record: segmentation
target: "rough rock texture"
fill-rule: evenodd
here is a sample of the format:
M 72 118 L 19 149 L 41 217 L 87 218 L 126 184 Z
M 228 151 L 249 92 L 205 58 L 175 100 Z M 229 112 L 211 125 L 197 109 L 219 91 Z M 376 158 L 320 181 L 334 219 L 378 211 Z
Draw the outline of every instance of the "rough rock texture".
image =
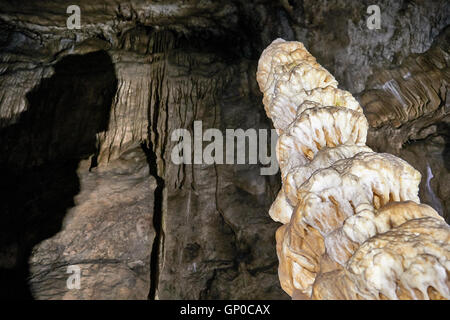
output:
M 240 51 L 240 43 L 230 46 L 231 36 L 214 36 L 210 30 L 202 32 L 200 37 L 184 35 L 173 30 L 156 30 L 151 27 L 140 26 L 124 31 L 115 45 L 98 38 L 81 41 L 69 51 L 60 53 L 48 67 L 31 66 L 31 72 L 40 72 L 31 85 L 39 86 L 44 69 L 52 84 L 59 82 L 60 74 L 54 65 L 76 56 L 79 65 L 100 52 L 111 62 L 110 70 L 114 76 L 113 95 L 108 97 L 105 127 L 91 131 L 92 149 L 74 156 L 73 178 L 80 191 L 73 204 L 66 204 L 71 217 L 60 232 L 35 247 L 30 259 L 30 280 L 33 297 L 41 299 L 79 298 L 83 299 L 102 298 L 129 299 L 162 298 L 284 298 L 276 274 L 276 257 L 273 236 L 276 226 L 265 214 L 279 185 L 277 178 L 260 176 L 260 165 L 221 166 L 175 165 L 169 159 L 175 142 L 170 141 L 170 133 L 177 128 L 192 128 L 193 120 L 203 120 L 203 128 L 270 128 L 267 120 L 258 108 L 256 84 L 254 77 L 256 62 L 245 58 Z M 15 122 L 22 125 L 19 102 L 10 106 L 12 95 L 4 98 L 5 128 L 14 127 Z M 65 286 L 67 266 L 82 265 L 81 289 L 69 291 Z M 75 86 L 55 108 L 59 110 L 78 89 L 83 90 L 82 99 L 97 100 L 91 95 L 102 91 L 88 82 L 85 88 Z M 146 158 L 139 157 L 137 169 L 121 160 L 124 155 L 135 149 L 137 144 L 146 154 Z M 19 76 L 12 71 L 4 73 L 4 83 L 6 87 Z M 76 171 L 76 162 L 91 154 L 91 162 Z M 59 125 L 67 127 L 76 139 L 80 132 L 62 120 Z M 14 53 L 4 51 L 4 59 L 8 60 L 20 50 L 16 47 Z M 132 235 L 138 221 L 144 235 Z M 127 197 L 120 188 L 129 188 L 131 183 L 133 190 Z M 147 173 L 155 177 L 156 185 L 145 174 L 144 166 L 149 169 Z M 112 232 L 111 237 L 102 238 L 106 228 Z M 11 146 L 18 143 L 11 129 Z M 117 241 L 115 237 L 120 233 L 130 236 Z M 243 120 L 242 112 L 255 115 Z M 17 64 L 4 63 L 8 71 Z M 17 89 L 24 94 L 29 88 L 24 86 Z M 39 140 L 33 146 L 50 145 Z M 24 252 L 20 257 L 25 261 L 30 253 Z M 129 206 L 133 199 L 140 199 L 135 206 Z M 60 158 L 70 157 L 62 149 Z M 23 104 L 27 106 L 29 98 L 23 97 Z M 149 223 L 142 229 L 142 218 Z M 27 262 L 22 262 L 22 269 L 28 269 Z M 115 169 L 119 160 L 121 171 Z M 46 104 L 56 104 L 48 98 Z M 41 152 L 32 159 L 43 157 Z M 57 141 L 65 141 L 63 134 Z M 37 50 L 34 59 L 42 53 Z M 62 90 L 55 90 L 60 95 L 64 94 Z M 91 186 L 93 178 L 97 187 Z
M 399 156 L 408 161 L 415 167 L 422 172 L 423 178 L 420 187 L 421 200 L 432 206 L 449 221 L 450 217 L 450 195 L 448 183 L 450 177 L 448 145 L 450 122 L 450 92 L 449 88 L 450 78 L 450 30 L 448 26 L 434 42 L 430 49 L 422 54 L 415 54 L 407 57 L 398 68 L 384 70 L 374 74 L 367 85 L 367 89 L 359 96 L 371 127 L 368 137 L 368 145 L 379 151 L 389 152 Z
M 333 1 L 294 0 L 292 1 L 282 1 L 292 21 L 290 35 L 285 39 L 302 41 L 323 66 L 333 74 L 342 86 L 352 93 L 356 93 L 364 90 L 367 78 L 377 69 L 401 63 L 410 53 L 420 53 L 428 49 L 435 37 L 439 34 L 440 30 L 449 24 L 450 9 L 446 1 L 393 1 L 385 0 L 374 2 L 369 0 L 359 1 L 331 0 Z M 367 28 L 368 6 L 375 4 L 380 7 L 381 15 L 381 30 L 371 30 Z
M 284 224 L 276 233 L 280 281 L 283 289 L 293 298 L 337 299 L 450 299 L 449 271 L 450 251 L 450 228 L 439 214 L 429 206 L 421 204 L 417 196 L 421 175 L 405 161 L 390 154 L 357 150 L 365 144 L 367 133 L 367 121 L 359 108 L 355 112 L 345 105 L 352 100 L 342 101 L 330 106 L 305 100 L 317 90 L 332 97 L 323 101 L 333 100 L 333 91 L 323 91 L 323 87 L 336 87 L 337 83 L 315 60 L 300 42 L 287 42 L 282 39 L 276 39 L 264 50 L 258 63 L 257 80 L 264 97 L 263 102 L 269 117 L 293 111 L 296 115 L 291 123 L 274 121 L 274 125 L 281 134 L 277 146 L 277 158 L 280 164 L 283 186 L 293 183 L 286 178 L 293 174 L 295 183 L 289 187 L 295 199 L 277 196 L 277 202 L 287 202 L 284 206 L 276 204 L 277 210 L 272 216 Z M 297 99 L 298 105 L 293 104 L 292 99 L 284 99 L 283 104 L 276 100 L 279 96 L 288 97 L 298 95 L 304 99 Z M 346 147 L 360 152 L 346 155 L 341 153 Z M 315 164 L 321 162 L 324 153 L 328 160 L 323 167 Z M 409 111 L 423 109 L 413 105 Z M 414 113 L 420 116 L 429 110 Z M 284 187 L 279 191 L 282 195 L 286 192 Z M 312 165 L 316 155 L 320 158 Z M 305 174 L 296 175 L 297 170 Z
M 147 297 L 150 287 L 149 277 L 150 265 L 150 255 L 155 233 L 152 228 L 153 208 L 148 205 L 154 202 L 155 179 L 149 175 L 149 170 L 144 152 L 139 148 L 131 149 L 105 167 L 98 167 L 88 171 L 89 162 L 81 162 L 77 172 L 80 180 L 80 193 L 74 198 L 75 206 L 67 211 L 63 221 L 61 231 L 51 238 L 43 241 L 34 247 L 30 260 L 31 288 L 33 296 L 42 299 L 124 299 L 141 299 Z M 67 290 L 68 266 L 80 266 L 80 289 Z
M 67 10 L 72 1 L 0 1 L 0 165 L 1 169 L 0 278 L 2 296 L 32 296 L 26 279 L 32 266 L 31 288 L 35 298 L 251 298 L 287 298 L 278 283 L 274 233 L 277 226 L 266 214 L 280 187 L 279 176 L 260 176 L 260 165 L 174 165 L 169 158 L 174 142 L 170 141 L 170 133 L 177 128 L 192 128 L 193 120 L 203 120 L 203 128 L 270 128 L 270 122 L 264 114 L 255 77 L 257 61 L 262 50 L 276 37 L 303 41 L 322 64 L 352 93 L 364 91 L 370 74 L 381 68 L 398 66 L 409 54 L 425 52 L 439 33 L 450 21 L 448 1 L 381 1 L 382 29 L 373 31 L 366 28 L 368 1 L 283 0 L 279 1 L 186 1 L 168 0 L 151 2 L 142 0 L 122 1 L 78 1 L 81 11 L 81 30 L 67 30 Z M 110 230 L 135 230 L 135 214 L 149 221 L 137 252 L 124 252 L 121 244 L 108 235 L 114 245 L 103 247 L 101 243 L 102 221 L 116 221 Z M 83 279 L 92 284 L 77 291 L 64 291 L 64 273 L 68 263 L 82 263 Z M 440 202 L 448 192 L 442 162 L 432 160 L 430 187 Z M 96 212 L 92 220 L 92 250 L 79 241 L 72 241 L 87 227 L 80 217 Z M 408 160 L 426 176 L 423 158 L 418 141 Z M 123 198 L 108 188 L 112 183 L 121 188 L 133 183 L 138 184 Z M 114 209 L 110 220 L 96 200 L 104 198 Z M 120 213 L 132 197 L 141 199 L 137 208 Z M 438 126 L 436 139 L 448 137 L 448 127 Z M 73 220 L 63 220 L 67 212 L 75 213 Z M 136 164 L 127 154 L 139 154 Z M 144 265 L 128 267 L 134 261 L 143 261 Z M 125 243 L 130 246 L 138 240 L 130 237 Z M 139 290 L 128 290 L 135 280 Z M 89 193 L 98 194 L 98 198 L 88 198 Z M 434 150 L 437 155 L 442 151 L 440 146 Z M 348 93 L 338 99 L 348 100 Z M 59 253 L 74 251 L 67 256 Z M 53 276 L 61 280 L 52 283 Z

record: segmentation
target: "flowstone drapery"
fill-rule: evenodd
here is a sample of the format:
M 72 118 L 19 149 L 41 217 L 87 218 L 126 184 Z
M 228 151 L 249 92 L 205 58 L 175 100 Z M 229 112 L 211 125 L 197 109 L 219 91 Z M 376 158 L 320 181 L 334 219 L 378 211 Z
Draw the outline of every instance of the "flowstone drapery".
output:
M 271 118 L 278 133 L 277 156 L 280 167 L 283 185 L 270 210 L 271 218 L 284 224 L 276 232 L 279 276 L 282 287 L 292 298 L 333 299 L 449 299 L 450 241 L 450 228 L 439 214 L 428 205 L 420 204 L 418 193 L 421 174 L 405 161 L 390 154 L 376 153 L 366 146 L 368 124 L 359 104 L 349 92 L 337 88 L 338 84 L 332 75 L 319 64 L 300 42 L 287 42 L 278 38 L 263 52 L 258 64 L 257 81 L 264 96 L 263 101 L 267 115 Z

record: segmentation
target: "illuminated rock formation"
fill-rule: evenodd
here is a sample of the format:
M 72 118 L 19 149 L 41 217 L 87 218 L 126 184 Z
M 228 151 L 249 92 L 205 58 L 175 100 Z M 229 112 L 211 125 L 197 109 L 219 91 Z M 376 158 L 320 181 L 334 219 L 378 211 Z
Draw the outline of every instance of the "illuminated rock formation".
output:
M 366 146 L 368 124 L 360 106 L 348 92 L 338 89 L 335 78 L 318 64 L 301 43 L 276 39 L 263 53 L 259 61 L 257 77 L 267 115 L 271 118 L 280 136 L 277 145 L 277 156 L 282 174 L 283 186 L 270 211 L 271 218 L 283 223 L 276 234 L 280 281 L 283 289 L 293 298 L 336 299 L 449 299 L 450 241 L 450 228 L 436 211 L 427 205 L 420 204 L 418 193 L 421 174 L 405 161 L 390 154 L 374 152 Z

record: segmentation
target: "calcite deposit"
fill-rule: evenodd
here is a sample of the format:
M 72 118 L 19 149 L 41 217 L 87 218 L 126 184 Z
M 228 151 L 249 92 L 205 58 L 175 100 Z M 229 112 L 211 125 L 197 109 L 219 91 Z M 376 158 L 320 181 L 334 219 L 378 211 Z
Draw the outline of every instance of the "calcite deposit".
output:
M 442 217 L 430 206 L 421 203 L 418 196 L 421 174 L 405 161 L 391 154 L 374 152 L 365 145 L 368 129 L 368 123 L 359 105 L 349 93 L 337 88 L 338 83 L 330 73 L 318 64 L 302 43 L 276 39 L 262 54 L 258 65 L 257 78 L 266 112 L 280 134 L 277 146 L 277 156 L 280 166 L 283 185 L 270 210 L 271 218 L 284 224 L 276 232 L 280 284 L 292 298 L 329 299 L 449 299 L 450 241 L 450 228 Z
M 419 188 L 419 198 L 449 220 L 450 204 L 450 95 L 448 90 L 450 1 L 378 0 L 382 15 L 381 30 L 368 30 L 366 1 L 330 0 L 230 0 L 74 0 L 0 0 L 0 298 L 72 299 L 289 299 L 280 286 L 274 233 L 279 226 L 267 213 L 282 223 L 287 223 L 298 205 L 297 190 L 317 171 L 361 153 L 388 152 L 406 161 L 423 175 Z M 171 141 L 171 134 L 179 128 L 193 133 L 194 121 L 202 121 L 203 129 L 253 129 L 271 133 L 271 120 L 266 117 L 256 79 L 257 59 L 274 38 L 302 41 L 312 56 L 298 43 L 279 43 L 279 47 L 291 46 L 297 53 L 283 55 L 273 66 L 273 78 L 270 64 L 261 78 L 272 90 L 268 112 L 280 135 L 300 114 L 311 108 L 283 139 L 286 143 L 280 150 L 287 155 L 303 145 L 295 137 L 313 134 L 316 141 L 304 148 L 307 156 L 317 151 L 312 160 L 300 153 L 292 160 L 285 155 L 282 192 L 280 174 L 261 176 L 262 164 L 174 164 L 170 154 L 179 141 Z M 351 226 L 347 224 L 326 237 L 310 225 L 290 227 L 287 234 L 300 234 L 292 245 L 310 258 L 310 272 L 319 274 L 313 285 L 340 288 L 339 282 L 327 283 L 328 279 L 348 279 L 335 275 L 340 265 L 323 251 L 330 239 L 340 238 L 349 248 L 344 251 L 335 246 L 334 256 L 341 260 L 360 246 L 352 242 L 364 235 L 337 237 Z M 336 129 L 348 116 L 361 132 L 341 131 L 348 144 L 340 144 Z M 80 6 L 80 29 L 68 29 L 68 6 Z M 68 269 L 78 266 L 81 272 L 80 289 L 67 288 Z M 314 111 L 318 105 L 343 107 L 345 112 Z M 298 76 L 289 81 L 283 69 L 295 69 Z M 366 114 L 368 126 L 366 144 L 362 143 L 365 119 L 361 107 Z M 355 172 L 357 166 L 336 169 L 335 174 Z M 306 283 L 312 278 L 306 271 L 295 278 Z M 349 183 L 348 174 L 329 191 L 337 192 L 339 183 Z M 361 201 L 368 202 L 373 192 L 368 188 Z M 308 298 L 299 290 L 293 290 L 294 298 Z M 381 193 L 373 199 L 382 202 L 390 196 Z M 310 196 L 315 207 L 320 190 Z M 357 180 L 367 183 L 367 177 L 357 176 Z M 309 130 L 311 121 L 319 133 Z M 389 184 L 385 175 L 378 182 Z M 346 204 L 333 196 L 339 206 Z

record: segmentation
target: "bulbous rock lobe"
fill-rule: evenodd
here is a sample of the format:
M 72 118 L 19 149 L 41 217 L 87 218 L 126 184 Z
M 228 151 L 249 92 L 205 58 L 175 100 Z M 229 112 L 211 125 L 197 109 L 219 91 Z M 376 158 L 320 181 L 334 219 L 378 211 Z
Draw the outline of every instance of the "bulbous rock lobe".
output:
M 294 298 L 310 299 L 449 299 L 450 239 L 450 228 L 433 208 L 420 203 L 418 192 L 421 174 L 405 161 L 390 154 L 374 152 L 366 146 L 368 123 L 357 101 L 346 91 L 337 88 L 337 82 L 331 74 L 317 63 L 301 43 L 277 39 L 263 52 L 258 65 L 257 79 L 264 96 L 263 101 L 267 115 L 271 118 L 280 136 L 276 148 L 283 185 L 269 213 L 274 220 L 283 223 L 276 233 L 280 283 L 283 289 Z

